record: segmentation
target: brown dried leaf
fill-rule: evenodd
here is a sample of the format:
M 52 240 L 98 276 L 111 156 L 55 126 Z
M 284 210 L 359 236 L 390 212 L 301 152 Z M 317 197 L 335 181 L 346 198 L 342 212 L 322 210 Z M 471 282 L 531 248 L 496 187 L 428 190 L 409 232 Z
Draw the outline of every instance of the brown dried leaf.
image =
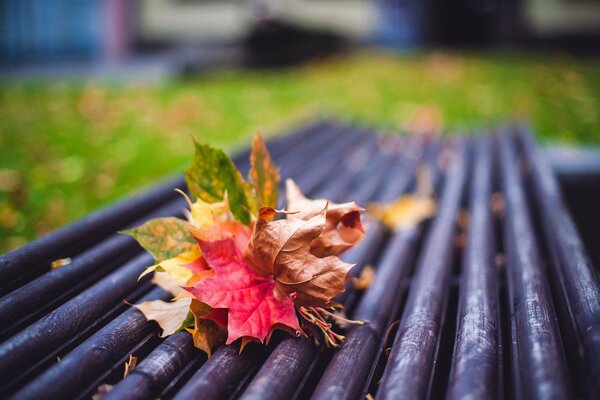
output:
M 368 289 L 371 285 L 374 279 L 375 275 L 375 269 L 370 265 L 366 265 L 362 270 L 359 277 L 353 279 L 353 286 L 358 290 L 364 290 Z
M 305 197 L 298 186 L 290 179 L 286 179 L 286 188 L 287 205 L 289 213 L 288 220 L 308 220 L 318 215 L 327 205 L 325 226 L 322 233 L 311 243 L 311 253 L 319 257 L 339 255 L 359 242 L 365 234 L 361 221 L 361 211 L 365 211 L 354 202 L 338 204 L 330 202 L 324 199 L 310 200 Z
M 336 304 L 332 299 L 344 290 L 344 284 L 348 272 L 353 265 L 342 262 L 337 256 L 329 256 L 320 258 L 311 253 L 311 244 L 325 231 L 326 225 L 327 204 L 321 211 L 307 220 L 299 219 L 283 219 L 269 222 L 267 218 L 276 210 L 269 208 L 260 209 L 259 218 L 255 226 L 251 240 L 246 250 L 245 256 L 249 263 L 256 272 L 262 275 L 274 274 L 276 295 L 280 300 L 287 296 L 293 298 L 297 305 L 328 307 Z
M 147 301 L 134 305 L 134 306 L 143 313 L 147 320 L 155 320 L 159 325 L 163 331 L 160 337 L 165 337 L 177 332 L 186 318 L 189 310 L 192 299 L 190 298 L 178 298 L 177 300 L 169 302 L 159 300 Z
M 135 369 L 135 368 L 137 364 L 137 357 L 135 357 L 132 353 L 129 357 L 128 361 L 125 363 L 124 372 L 123 378 L 127 377 L 128 374 Z
M 67 257 L 68 258 L 64 258 L 56 260 L 51 263 L 51 269 L 56 269 L 69 264 L 72 262 L 71 258 Z
M 224 341 L 227 336 L 227 330 L 212 319 L 202 318 L 212 312 L 214 310 L 204 303 L 194 299 L 191 303 L 190 310 L 194 318 L 194 329 L 185 329 L 192 334 L 194 346 L 206 352 L 209 357 L 212 355 L 212 349 L 216 346 Z

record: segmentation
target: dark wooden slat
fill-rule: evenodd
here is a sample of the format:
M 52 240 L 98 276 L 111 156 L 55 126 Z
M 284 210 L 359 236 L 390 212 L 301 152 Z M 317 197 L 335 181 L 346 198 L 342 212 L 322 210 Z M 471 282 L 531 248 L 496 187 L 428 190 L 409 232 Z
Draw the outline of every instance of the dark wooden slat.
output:
M 598 277 L 586 252 L 580 236 L 565 206 L 559 186 L 548 164 L 525 128 L 521 128 L 520 138 L 531 170 L 530 187 L 533 193 L 544 234 L 552 258 L 551 267 L 559 282 L 560 296 L 563 301 L 565 325 L 569 327 L 563 337 L 570 345 L 569 354 L 584 362 L 577 362 L 577 375 L 582 385 L 586 386 L 587 396 L 592 399 L 595 393 L 600 393 L 600 320 L 600 285 Z
M 428 392 L 437 351 L 443 312 L 449 292 L 456 214 L 459 209 L 467 173 L 467 152 L 460 148 L 450 169 L 443 193 L 439 211 L 421 254 L 411 286 L 407 302 L 384 373 L 377 397 L 385 399 L 417 399 L 424 398 Z
M 239 384 L 243 382 L 260 364 L 262 360 L 266 357 L 266 352 L 265 347 L 251 342 L 240 354 L 239 347 L 234 345 L 226 346 L 221 346 L 205 364 L 191 377 L 189 381 L 173 398 L 174 400 L 195 399 L 201 398 L 207 400 L 213 399 L 218 400 L 230 397 L 235 391 Z
M 333 357 L 324 372 L 312 396 L 316 399 L 335 399 L 360 398 L 374 363 L 381 348 L 384 333 L 395 313 L 389 311 L 397 309 L 402 298 L 403 284 L 411 272 L 412 264 L 423 229 L 422 224 L 414 227 L 402 229 L 394 233 L 386 245 L 384 253 L 378 263 L 375 279 L 361 300 L 351 318 L 367 322 L 366 326 L 351 327 L 341 348 L 333 353 Z M 410 181 L 401 175 L 397 181 L 401 186 L 400 192 L 407 191 Z M 430 163 L 435 163 L 437 146 L 432 146 L 429 150 L 433 159 Z M 435 172 L 432 176 L 433 186 L 439 179 L 439 172 Z M 389 185 L 397 180 L 387 180 Z M 437 171 L 437 167 L 431 170 Z
M 335 171 L 347 154 L 353 152 L 355 147 L 361 145 L 361 139 L 368 140 L 369 138 L 365 136 L 365 132 L 357 129 L 339 127 L 334 131 L 339 138 L 329 145 L 321 149 L 321 151 L 312 155 L 307 155 L 308 160 L 304 163 L 295 163 L 294 166 L 300 171 L 310 171 L 309 173 L 299 174 L 285 175 L 291 169 L 282 169 L 281 173 L 282 177 L 291 177 L 304 193 L 310 193 L 314 196 L 314 192 L 333 177 L 341 175 Z M 285 190 L 282 190 L 278 202 L 278 208 L 286 208 Z M 313 173 L 316 169 L 320 172 L 317 174 Z
M 39 320 L 0 345 L 0 369 L 5 377 L 9 379 L 35 365 L 35 361 L 44 356 L 55 354 L 65 342 L 87 328 L 98 317 L 119 302 L 139 285 L 137 279 L 141 272 L 153 261 L 151 256 L 144 254 L 139 256 L 79 295 Z
M 476 147 L 473 168 L 474 177 L 471 185 L 470 218 L 466 252 L 460 284 L 460 297 L 457 318 L 457 328 L 448 395 L 451 399 L 474 398 L 495 398 L 498 394 L 498 312 L 497 269 L 494 261 L 495 253 L 495 242 L 493 220 L 491 209 L 492 179 L 492 157 L 490 137 L 480 137 Z
M 103 328 L 64 357 L 57 363 L 11 397 L 15 399 L 58 399 L 73 398 L 91 381 L 112 365 L 115 361 L 124 357 L 141 338 L 150 335 L 155 335 L 159 327 L 154 323 L 148 323 L 145 318 L 137 309 L 131 308 Z M 169 300 L 173 295 L 157 287 L 141 300 L 141 301 L 158 299 Z
M 139 363 L 133 371 L 127 377 L 112 388 L 102 399 L 106 400 L 127 399 L 132 400 L 137 399 L 142 400 L 156 398 L 169 383 L 171 379 L 191 361 L 196 356 L 198 356 L 201 351 L 194 348 L 191 336 L 188 332 L 182 331 L 171 336 L 166 339 L 151 353 Z
M 44 237 L 17 249 L 0 257 L 0 281 L 4 285 L 30 269 L 42 267 L 42 263 L 47 269 L 53 260 L 73 255 L 107 236 L 126 224 L 139 218 L 177 196 L 172 189 L 185 186 L 183 179 L 178 177 L 167 181 L 141 194 L 134 196 L 115 205 L 109 206 L 86 217 L 72 224 L 53 232 Z
M 302 142 L 302 146 L 299 146 L 289 149 L 293 152 L 295 152 L 294 157 L 287 157 L 278 161 L 278 165 L 282 176 L 291 176 L 293 172 L 307 166 L 315 156 L 317 156 L 328 147 L 334 144 L 338 141 L 345 142 L 348 138 L 340 137 L 343 131 L 348 130 L 348 126 L 340 124 L 332 123 L 328 125 L 328 129 L 324 130 L 317 135 L 310 137 L 310 139 Z
M 69 264 L 47 273 L 0 299 L 0 326 L 4 327 L 2 334 L 5 338 L 7 332 L 13 332 L 24 325 L 20 320 L 25 317 L 24 322 L 30 321 L 35 318 L 50 310 L 76 293 L 86 286 L 101 278 L 108 273 L 112 272 L 124 262 L 140 251 L 140 247 L 134 239 L 127 235 L 117 234 L 78 256 Z M 185 207 L 185 202 L 182 197 L 135 222 L 132 226 L 141 224 L 151 218 L 180 214 Z
M 518 169 L 518 164 L 512 136 L 504 134 L 500 136 L 502 185 L 506 201 L 506 215 L 504 223 L 504 234 L 509 295 L 512 319 L 513 347 L 514 396 L 525 398 L 571 398 L 565 359 L 563 352 L 554 308 L 540 257 L 538 245 L 532 225 L 523 187 L 523 181 Z
M 395 233 L 386 246 L 386 250 L 382 259 L 378 264 L 374 282 L 361 300 L 353 318 L 367 323 L 369 325 L 351 327 L 341 348 L 333 353 L 332 359 L 324 373 L 313 395 L 314 399 L 336 399 L 359 398 L 379 349 L 389 315 L 398 300 L 399 287 L 410 271 L 411 262 L 415 252 L 419 236 L 416 228 Z

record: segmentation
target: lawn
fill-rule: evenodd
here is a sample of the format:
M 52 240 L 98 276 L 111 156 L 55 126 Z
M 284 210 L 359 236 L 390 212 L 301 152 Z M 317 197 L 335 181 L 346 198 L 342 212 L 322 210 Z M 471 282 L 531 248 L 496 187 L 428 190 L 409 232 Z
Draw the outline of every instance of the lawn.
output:
M 327 114 L 396 131 L 420 114 L 440 121 L 445 130 L 462 132 L 499 123 L 509 118 L 525 116 L 531 121 L 541 139 L 582 144 L 600 144 L 600 61 L 584 61 L 564 56 L 429 53 L 401 56 L 370 52 L 365 52 L 280 71 L 222 71 L 188 79 L 149 84 L 62 82 L 0 83 L 0 253 L 9 250 L 82 216 L 98 207 L 125 196 L 165 175 L 182 169 L 192 157 L 191 136 L 232 150 L 245 145 L 253 132 L 261 131 L 268 135 L 285 131 L 289 126 L 311 116 Z

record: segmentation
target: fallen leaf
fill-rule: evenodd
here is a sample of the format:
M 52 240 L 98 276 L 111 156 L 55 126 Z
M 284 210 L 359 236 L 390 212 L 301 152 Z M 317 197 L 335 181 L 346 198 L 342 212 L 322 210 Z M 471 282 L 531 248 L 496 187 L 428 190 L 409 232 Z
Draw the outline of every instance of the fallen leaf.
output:
M 71 258 L 67 257 L 68 258 L 64 258 L 56 260 L 51 263 L 51 269 L 56 269 L 69 264 L 72 262 Z
M 130 235 L 136 239 L 142 247 L 152 255 L 158 263 L 164 260 L 176 257 L 183 253 L 186 253 L 197 249 L 197 244 L 190 230 L 190 224 L 186 221 L 173 217 L 153 219 L 138 227 L 121 232 Z
M 311 244 L 311 252 L 318 257 L 323 257 L 333 255 L 339 255 L 349 248 L 357 244 L 362 238 L 365 232 L 361 222 L 361 211 L 365 211 L 354 202 L 338 204 L 330 202 L 324 199 L 310 200 L 305 197 L 298 186 L 290 179 L 286 179 L 286 188 L 287 206 L 289 213 L 287 218 L 291 220 L 308 220 L 319 214 L 327 204 L 326 223 L 323 231 Z
M 470 224 L 470 214 L 468 210 L 466 209 L 460 209 L 456 215 L 456 217 L 457 223 L 461 230 L 465 232 L 467 231 Z
M 182 194 L 190 206 L 189 217 L 188 219 L 194 228 L 206 228 L 214 225 L 216 221 L 221 221 L 232 220 L 233 216 L 230 209 L 228 197 L 226 191 L 222 200 L 217 202 L 211 203 L 206 202 L 201 199 L 197 199 L 193 203 L 183 191 L 177 190 L 178 192 Z
M 375 269 L 370 265 L 366 265 L 362 270 L 359 277 L 353 279 L 353 285 L 356 289 L 360 290 L 364 290 L 368 289 L 371 285 L 375 276 Z
M 256 134 L 254 137 L 252 153 L 250 157 L 251 167 L 249 174 L 254 186 L 257 200 L 258 207 L 276 207 L 278 196 L 278 190 L 280 178 L 279 171 L 272 161 L 266 146 L 260 135 Z
M 115 385 L 106 384 L 102 384 L 98 386 L 97 391 L 91 398 L 93 400 L 99 400 L 107 394 L 114 386 Z
M 307 220 L 299 219 L 283 219 L 269 222 L 268 218 L 276 211 L 270 208 L 261 208 L 258 220 L 255 225 L 252 237 L 245 253 L 245 257 L 256 272 L 265 276 L 273 275 L 275 280 L 278 298 L 293 297 L 296 304 L 306 306 L 328 307 L 337 304 L 331 300 L 344 290 L 344 284 L 348 272 L 353 265 L 342 262 L 337 256 L 329 256 L 320 258 L 311 253 L 311 244 L 325 231 L 326 223 L 327 206 L 317 214 Z
M 132 353 L 129 357 L 128 361 L 125 363 L 124 372 L 123 378 L 127 377 L 128 374 L 136 367 L 137 363 L 137 357 L 133 356 L 133 354 Z
M 182 298 L 174 301 L 168 302 L 161 300 L 146 301 L 139 304 L 135 304 L 134 306 L 143 313 L 147 320 L 153 320 L 158 323 L 162 330 L 160 337 L 165 337 L 177 332 L 186 318 L 189 310 L 192 299 L 190 298 Z
M 263 342 L 273 326 L 279 323 L 296 330 L 300 329 L 293 302 L 287 298 L 279 300 L 274 296 L 275 282 L 272 276 L 262 276 L 253 271 L 245 261 L 240 250 L 232 239 L 205 241 L 199 240 L 199 244 L 209 265 L 215 272 L 215 277 L 204 279 L 188 289 L 197 299 L 215 309 L 224 308 L 228 309 L 227 329 L 228 333 L 227 344 L 231 344 L 235 340 L 242 337 L 251 337 Z
M 216 221 L 213 226 L 204 228 L 202 229 L 192 228 L 192 232 L 197 240 L 208 241 L 231 239 L 235 242 L 237 247 L 242 251 L 246 248 L 250 239 L 252 232 L 250 228 L 236 221 Z
M 392 230 L 400 230 L 413 228 L 426 219 L 432 216 L 435 212 L 437 208 L 436 202 L 432 198 L 410 195 L 405 195 L 400 197 L 393 202 L 388 204 L 380 203 L 370 203 L 367 208 L 369 213 L 384 223 Z
M 256 210 L 253 193 L 253 187 L 245 181 L 230 158 L 223 151 L 204 144 L 195 143 L 195 156 L 191 165 L 185 172 L 185 176 L 189 191 L 194 198 L 210 203 L 215 203 L 222 200 L 227 192 L 232 213 L 237 219 L 246 225 L 250 224 L 253 214 Z
M 200 251 L 200 248 L 197 246 L 193 249 L 177 256 L 163 261 L 147 268 L 140 275 L 138 279 L 154 271 L 161 272 L 165 272 L 174 280 L 184 285 L 194 274 L 209 269 Z
M 222 323 L 217 323 L 214 319 L 206 317 L 209 315 L 215 316 L 214 310 L 209 306 L 197 300 L 192 300 L 190 308 L 190 312 L 193 316 L 194 324 L 194 329 L 185 329 L 192 334 L 194 346 L 206 352 L 209 357 L 212 355 L 212 349 L 219 344 L 222 343 L 227 336 L 227 329 L 222 325 L 227 323 L 227 319 L 222 320 L 223 315 L 227 318 L 227 311 L 221 309 L 216 318 Z

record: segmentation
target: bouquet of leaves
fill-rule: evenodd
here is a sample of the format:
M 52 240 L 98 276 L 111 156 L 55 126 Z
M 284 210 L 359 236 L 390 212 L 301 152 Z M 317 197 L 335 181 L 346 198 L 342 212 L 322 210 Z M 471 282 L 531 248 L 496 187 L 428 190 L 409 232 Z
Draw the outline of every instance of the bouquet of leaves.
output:
M 343 307 L 333 299 L 343 291 L 348 272 L 353 265 L 343 262 L 338 256 L 361 240 L 364 234 L 361 218 L 362 209 L 355 202 L 336 204 L 323 199 L 308 200 L 292 180 L 286 180 L 287 210 L 276 210 L 280 176 L 260 136 L 256 134 L 253 143 L 248 181 L 244 179 L 226 153 L 210 146 L 196 143 L 194 161 L 185 173 L 188 188 L 194 202 L 181 190 L 189 205 L 185 218 L 157 218 L 126 232 L 134 237 L 155 259 L 155 264 L 144 271 L 141 276 L 154 272 L 153 282 L 175 296 L 171 301 L 154 300 L 135 305 L 148 319 L 159 323 L 164 337 L 184 329 L 192 333 L 195 346 L 210 354 L 215 346 L 226 340 L 227 345 L 241 338 L 241 350 L 250 341 L 267 342 L 275 329 L 285 330 L 296 336 L 311 336 L 317 343 L 322 339 L 329 346 L 336 347 L 345 338 L 332 330 L 332 321 L 355 322 L 346 320 L 339 311 Z

